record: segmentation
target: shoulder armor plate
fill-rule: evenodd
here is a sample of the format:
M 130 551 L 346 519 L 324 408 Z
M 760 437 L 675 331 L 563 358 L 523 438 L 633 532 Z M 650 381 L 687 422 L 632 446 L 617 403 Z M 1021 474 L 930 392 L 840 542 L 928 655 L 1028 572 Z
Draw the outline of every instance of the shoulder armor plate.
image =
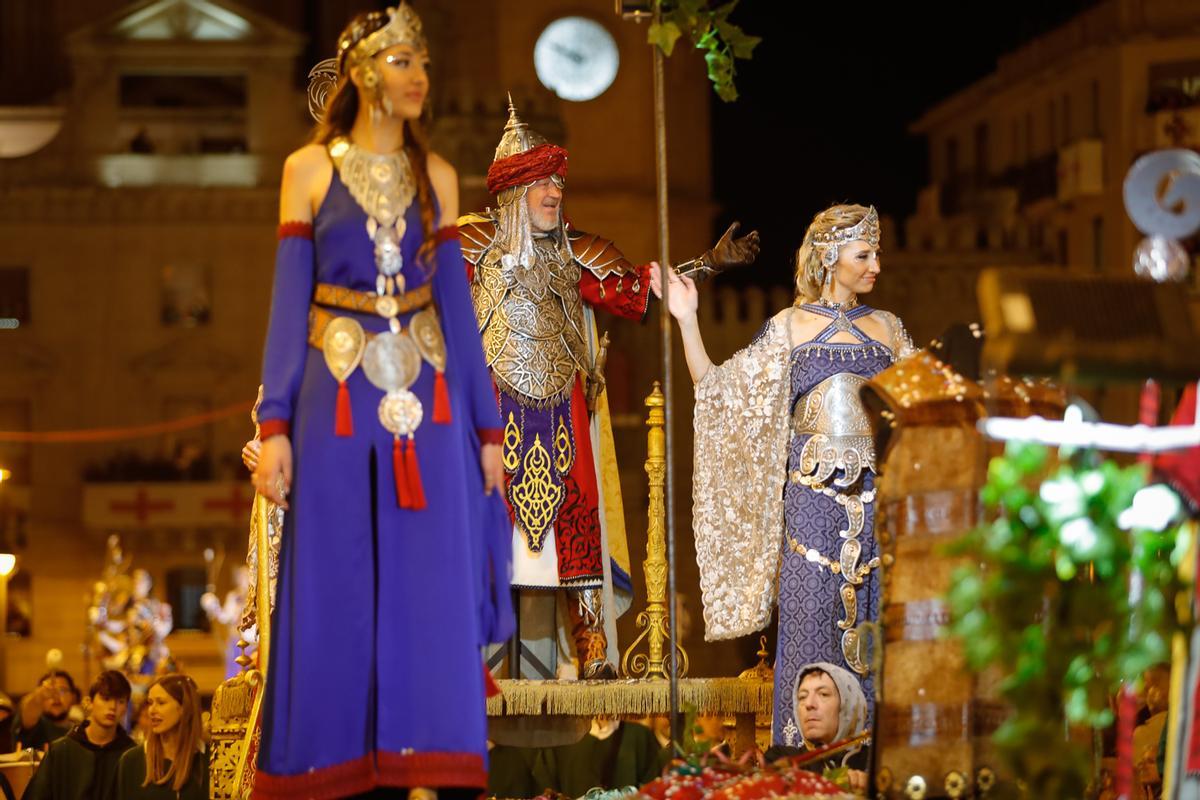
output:
M 635 267 L 615 245 L 612 241 L 599 236 L 572 229 L 568 231 L 568 240 L 571 251 L 578 264 L 601 280 L 611 275 L 622 275 L 635 273 Z
M 474 265 L 478 265 L 481 258 L 494 242 L 497 228 L 495 219 L 489 216 L 471 213 L 461 216 L 457 221 L 463 254 L 467 261 Z

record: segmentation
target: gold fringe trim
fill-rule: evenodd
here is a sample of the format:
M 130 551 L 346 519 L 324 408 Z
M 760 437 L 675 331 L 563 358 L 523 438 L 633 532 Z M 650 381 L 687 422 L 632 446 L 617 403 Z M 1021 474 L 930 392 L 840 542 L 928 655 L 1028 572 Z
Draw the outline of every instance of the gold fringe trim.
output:
M 605 681 L 502 680 L 497 681 L 503 693 L 487 700 L 487 715 L 494 716 L 538 715 L 589 717 L 594 716 L 644 715 L 669 712 L 669 683 L 660 679 L 632 679 Z M 690 678 L 679 680 L 680 708 L 693 708 L 700 714 L 769 714 L 772 708 L 773 683 L 735 678 Z

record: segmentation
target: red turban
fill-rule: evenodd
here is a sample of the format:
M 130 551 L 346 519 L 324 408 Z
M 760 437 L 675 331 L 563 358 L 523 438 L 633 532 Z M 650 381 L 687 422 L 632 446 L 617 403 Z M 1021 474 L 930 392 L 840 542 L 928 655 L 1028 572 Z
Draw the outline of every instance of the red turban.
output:
M 544 143 L 525 151 L 494 162 L 489 168 L 487 176 L 487 189 L 494 195 L 511 187 L 529 184 L 553 175 L 565 177 L 567 168 L 567 150 L 554 144 Z

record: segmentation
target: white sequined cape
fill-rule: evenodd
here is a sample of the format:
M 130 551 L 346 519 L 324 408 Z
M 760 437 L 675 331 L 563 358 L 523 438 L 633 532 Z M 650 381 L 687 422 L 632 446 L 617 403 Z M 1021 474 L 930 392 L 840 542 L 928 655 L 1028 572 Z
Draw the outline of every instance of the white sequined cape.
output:
M 706 640 L 734 638 L 765 628 L 775 604 L 784 522 L 784 490 L 790 435 L 788 367 L 791 349 L 789 323 L 791 308 L 775 315 L 756 340 L 721 365 L 712 365 L 695 387 L 695 455 L 693 489 L 693 523 L 704 613 Z

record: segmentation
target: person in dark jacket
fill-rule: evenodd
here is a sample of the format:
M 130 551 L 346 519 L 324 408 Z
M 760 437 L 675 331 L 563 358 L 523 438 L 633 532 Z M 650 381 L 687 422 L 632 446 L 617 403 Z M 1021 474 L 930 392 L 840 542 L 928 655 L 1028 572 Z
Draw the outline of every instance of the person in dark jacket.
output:
M 121 721 L 125 718 L 131 691 L 130 684 L 122 673 L 110 669 L 100 674 L 89 689 L 90 707 L 89 718 L 64 736 L 52 742 L 46 755 L 23 795 L 23 800 L 116 800 L 116 783 L 119 760 L 124 752 L 136 745 L 121 726 Z
M 131 749 L 122 756 L 119 766 L 117 800 L 208 800 L 209 792 L 208 760 L 203 748 L 199 694 L 195 683 L 190 677 L 180 674 L 167 674 L 152 683 L 147 695 L 151 728 L 144 745 Z
M 72 727 L 68 715 L 72 704 L 77 698 L 75 683 L 70 674 L 62 670 L 52 669 L 40 678 L 38 687 L 21 698 L 19 710 L 13 722 L 13 735 L 23 748 L 39 749 L 68 733 Z

